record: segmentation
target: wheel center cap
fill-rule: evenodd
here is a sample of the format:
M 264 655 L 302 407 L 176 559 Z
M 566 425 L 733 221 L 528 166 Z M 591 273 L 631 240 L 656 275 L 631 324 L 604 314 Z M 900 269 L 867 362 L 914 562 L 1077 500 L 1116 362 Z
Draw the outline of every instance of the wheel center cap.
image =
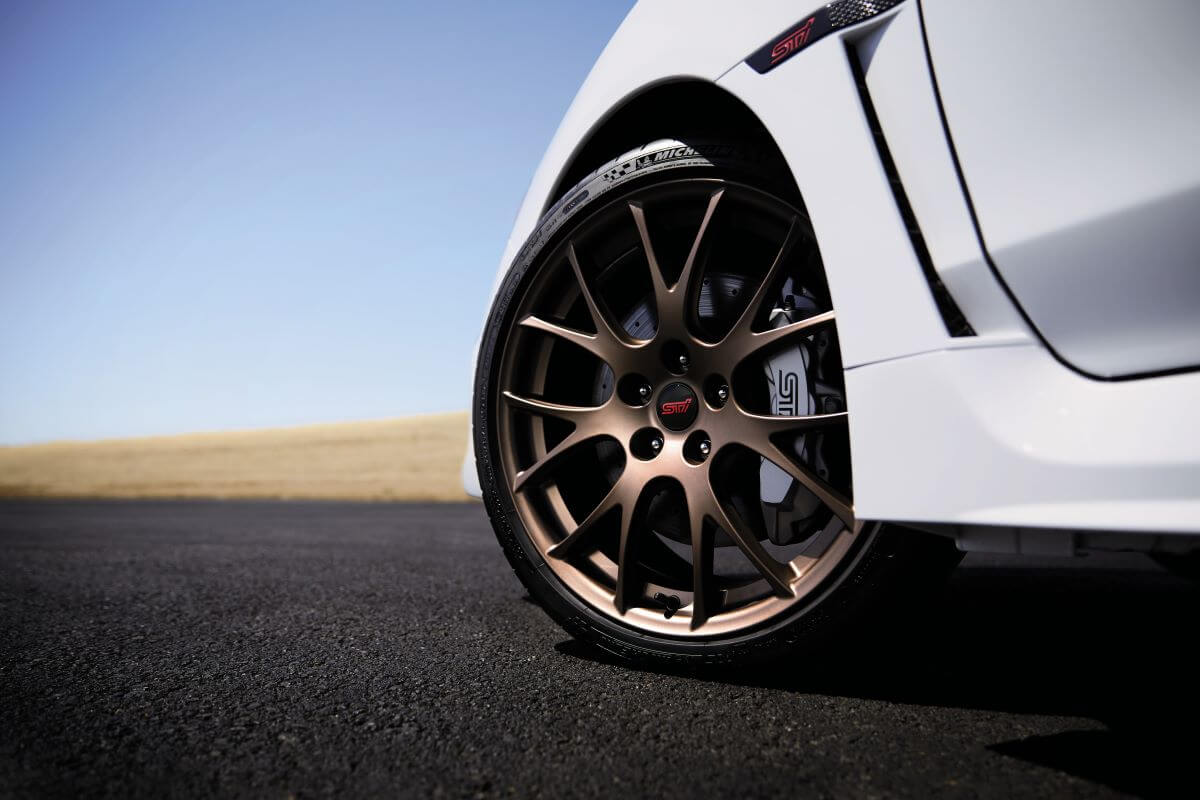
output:
M 681 431 L 687 428 L 696 420 L 698 413 L 698 400 L 695 393 L 686 383 L 676 382 L 667 385 L 659 395 L 656 408 L 659 419 L 663 426 L 672 431 Z

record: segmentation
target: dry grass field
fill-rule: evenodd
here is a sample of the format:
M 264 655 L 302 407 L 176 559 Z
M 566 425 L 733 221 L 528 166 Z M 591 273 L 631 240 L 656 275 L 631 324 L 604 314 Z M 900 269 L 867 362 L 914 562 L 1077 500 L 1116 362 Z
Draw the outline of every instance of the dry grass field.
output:
M 453 501 L 467 499 L 460 482 L 460 469 L 466 446 L 467 420 L 466 411 L 387 420 L 225 433 L 204 433 L 161 437 L 0 447 L 0 497 L 170 498 L 174 497 Z

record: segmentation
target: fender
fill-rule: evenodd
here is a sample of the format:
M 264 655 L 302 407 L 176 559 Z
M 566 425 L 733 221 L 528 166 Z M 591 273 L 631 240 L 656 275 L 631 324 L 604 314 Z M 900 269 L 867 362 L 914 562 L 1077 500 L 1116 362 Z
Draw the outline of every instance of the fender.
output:
M 581 148 L 614 112 L 632 98 L 657 85 L 684 80 L 699 80 L 713 83 L 760 46 L 765 39 L 796 19 L 796 3 L 782 0 L 762 0 L 749 15 L 735 4 L 713 0 L 699 0 L 685 4 L 663 3 L 638 3 L 630 12 L 600 56 L 564 116 L 533 177 L 500 260 L 493 292 L 533 227 L 554 199 L 561 178 Z M 605 158 L 613 158 L 620 153 L 607 153 Z

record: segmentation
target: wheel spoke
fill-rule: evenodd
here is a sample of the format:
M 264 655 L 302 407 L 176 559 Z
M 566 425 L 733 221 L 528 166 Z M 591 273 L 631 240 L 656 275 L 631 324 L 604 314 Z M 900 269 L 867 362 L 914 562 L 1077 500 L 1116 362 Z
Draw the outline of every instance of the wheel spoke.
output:
M 706 515 L 704 506 L 688 497 L 688 507 L 692 553 L 693 581 L 693 604 L 691 620 L 691 626 L 693 630 L 703 625 L 710 615 L 710 597 L 713 579 L 713 542 L 711 534 L 705 530 Z
M 536 485 L 544 479 L 560 461 L 562 456 L 577 446 L 605 434 L 602 418 L 602 413 L 608 405 L 589 407 L 566 405 L 543 400 L 519 396 L 505 390 L 502 395 L 508 406 L 538 415 L 549 416 L 572 423 L 576 427 L 566 437 L 532 465 L 517 473 L 513 481 L 513 492 L 520 491 L 527 485 Z
M 827 311 L 779 327 L 757 332 L 745 331 L 727 341 L 724 352 L 731 366 L 735 366 L 756 352 L 771 345 L 776 344 L 789 337 L 811 335 L 826 327 L 832 326 L 835 321 L 835 312 Z
M 637 203 L 630 203 L 629 208 L 634 220 L 648 265 L 656 303 L 656 308 L 659 319 L 660 329 L 664 317 L 668 314 L 671 307 L 671 290 L 667 285 L 650 239 L 648 228 L 643 207 Z
M 747 426 L 754 425 L 759 435 L 764 434 L 768 437 L 789 432 L 802 433 L 808 431 L 847 424 L 848 416 L 846 412 L 794 416 L 778 415 L 760 415 L 740 410 L 740 415 Z
M 770 267 L 737 321 L 719 344 L 720 351 L 730 371 L 748 357 L 761 349 L 790 337 L 811 335 L 822 328 L 833 325 L 835 319 L 833 311 L 828 311 L 772 329 L 756 332 L 753 327 L 761 307 L 777 284 L 781 269 L 791 251 L 802 236 L 803 227 L 798 217 L 793 217 L 787 233 Z
M 618 613 L 624 614 L 628 607 L 630 592 L 634 588 L 635 581 L 632 575 L 635 569 L 635 560 L 633 556 L 635 544 L 632 540 L 632 519 L 634 507 L 634 502 L 621 502 L 617 573 L 617 578 L 614 596 L 614 603 Z
M 610 323 L 607 316 L 600 307 L 584 277 L 573 242 L 567 242 L 567 257 L 596 331 L 591 333 L 566 326 L 531 314 L 520 320 L 519 326 L 541 331 L 583 348 L 612 367 L 619 357 L 621 351 L 632 346 Z
M 796 217 L 792 217 L 788 231 L 769 269 L 737 321 L 726 338 L 742 333 L 750 333 L 758 311 L 770 291 L 776 282 L 782 265 L 800 236 L 800 220 Z
M 564 455 L 572 449 L 603 434 L 598 431 L 577 428 L 544 456 L 527 468 L 517 473 L 513 481 L 513 492 L 520 491 L 528 485 L 538 485 L 553 472 L 554 467 L 560 464 Z
M 578 426 L 585 425 L 594 420 L 608 408 L 608 403 L 598 406 L 578 406 L 556 403 L 544 400 L 517 395 L 509 391 L 503 391 L 502 396 L 509 406 L 535 414 L 553 417 L 574 423 Z
M 653 286 L 660 331 L 664 326 L 674 330 L 678 336 L 686 332 L 689 316 L 695 268 L 702 245 L 717 207 L 724 193 L 724 188 L 711 194 L 704 214 L 679 277 L 672 285 L 668 286 L 652 244 L 643 207 L 637 203 L 629 204 L 647 261 Z
M 592 334 L 548 321 L 534 315 L 529 315 L 522 319 L 518 325 L 527 328 L 542 331 L 583 348 L 593 355 L 611 365 L 613 358 L 613 349 L 610 343 L 596 334 Z
M 794 575 L 789 566 L 778 561 L 768 553 L 754 534 L 744 524 L 727 514 L 715 493 L 709 486 L 706 497 L 697 499 L 703 514 L 709 517 L 724 530 L 742 551 L 751 563 L 763 576 L 776 594 L 782 597 L 792 597 L 793 593 L 790 582 Z
M 810 491 L 840 519 L 849 527 L 853 528 L 854 523 L 853 505 L 836 490 L 805 466 L 798 463 L 786 454 L 770 440 L 769 434 L 765 430 L 756 435 L 743 436 L 739 442 L 778 466 Z M 828 418 L 840 415 L 820 415 Z
M 560 541 L 547 551 L 548 555 L 561 559 L 568 557 L 578 550 L 598 521 L 617 508 L 621 508 L 622 522 L 622 536 L 626 537 L 629 529 L 628 520 L 640 494 L 642 486 L 627 468 L 595 508 Z
M 610 323 L 607 316 L 599 306 L 583 275 L 573 242 L 568 242 L 567 247 L 568 260 L 574 273 L 583 298 L 591 316 L 599 338 L 607 339 L 614 349 L 626 343 L 625 338 Z
M 691 285 L 694 278 L 693 273 L 700 249 L 718 204 L 724 193 L 724 189 L 720 189 L 711 195 L 704 215 L 680 275 L 672 291 L 680 293 L 680 297 L 677 302 L 686 305 L 691 301 Z

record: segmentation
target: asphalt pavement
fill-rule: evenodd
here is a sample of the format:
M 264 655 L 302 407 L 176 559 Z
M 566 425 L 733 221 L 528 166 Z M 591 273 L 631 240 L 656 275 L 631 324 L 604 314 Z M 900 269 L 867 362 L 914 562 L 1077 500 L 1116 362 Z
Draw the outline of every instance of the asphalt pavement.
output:
M 733 796 L 1196 796 L 1198 589 L 1137 555 L 1070 560 L 967 559 L 933 605 L 880 631 L 848 631 L 844 647 L 763 669 L 687 674 L 635 671 L 569 639 L 529 600 L 499 552 L 480 506 L 245 502 L 13 502 L 0 504 L 0 796 L 182 796 Z

